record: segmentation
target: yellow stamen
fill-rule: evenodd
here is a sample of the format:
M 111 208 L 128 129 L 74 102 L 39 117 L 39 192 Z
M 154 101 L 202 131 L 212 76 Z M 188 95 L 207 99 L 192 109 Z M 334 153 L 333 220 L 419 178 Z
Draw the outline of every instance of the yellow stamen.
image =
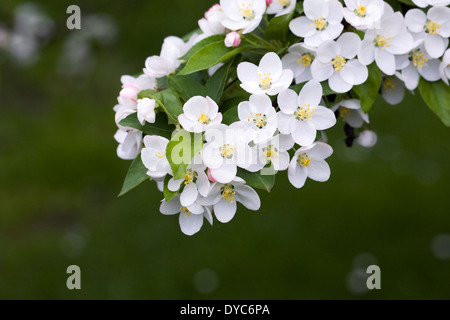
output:
M 375 37 L 374 42 L 376 47 L 380 47 L 383 51 L 386 47 L 390 47 L 392 45 L 388 43 L 391 39 L 391 37 L 385 38 L 383 36 L 379 35 Z
M 347 62 L 346 59 L 340 56 L 336 56 L 331 62 L 335 70 L 335 72 L 341 71 L 342 69 L 346 63 Z
M 255 13 L 253 9 L 252 8 L 252 4 L 247 4 L 249 5 L 242 4 L 242 5 L 239 10 L 240 14 L 242 15 L 245 20 L 249 20 L 249 21 L 254 19 L 255 15 Z
M 189 210 L 187 210 L 189 209 L 185 207 L 181 207 L 180 210 L 180 212 L 184 212 L 186 215 L 186 217 L 184 218 L 190 217 L 191 214 Z
M 291 4 L 291 0 L 278 0 L 278 1 L 282 6 L 287 7 Z
M 426 66 L 427 64 L 428 59 L 425 53 L 421 53 L 421 52 L 417 50 L 412 53 L 412 60 L 414 67 L 418 68 L 422 68 Z
M 250 118 L 248 118 L 248 122 L 251 123 L 253 123 L 257 128 L 261 129 L 267 125 L 267 116 L 260 113 L 256 114 L 252 113 L 250 113 Z
M 367 12 L 367 8 L 364 6 L 358 6 L 357 9 L 356 8 L 354 12 L 360 17 L 362 17 L 362 18 L 366 16 Z
M 202 123 L 203 124 L 208 124 L 212 121 L 211 120 L 205 113 L 200 113 L 202 114 L 198 117 L 198 121 Z
M 313 20 L 316 28 L 318 31 L 322 31 L 328 27 L 328 23 L 325 18 L 319 17 L 320 18 L 316 19 Z
M 441 33 L 440 27 L 441 29 L 442 24 L 437 24 L 437 22 L 433 21 L 427 20 L 425 25 L 424 28 L 425 32 L 429 34 L 437 34 Z
M 235 201 L 235 199 L 234 197 L 236 193 L 237 192 L 233 191 L 232 186 L 226 185 L 226 186 L 222 188 L 222 194 L 221 198 L 225 199 L 226 200 L 231 204 Z
M 271 145 L 268 147 L 263 149 L 264 154 L 266 158 L 266 162 L 271 161 L 277 160 L 279 158 L 279 154 L 277 149 Z
M 220 146 L 220 153 L 223 158 L 232 159 L 234 155 L 236 148 L 233 146 L 228 144 L 224 144 L 221 148 Z
M 156 154 L 156 158 L 157 157 L 161 159 L 162 159 L 166 156 L 160 152 L 157 152 Z
M 395 82 L 393 81 L 393 77 L 386 77 L 383 82 L 383 90 L 384 92 L 388 92 L 394 90 L 396 86 Z
M 267 90 L 271 88 L 273 79 L 271 76 L 271 73 L 266 74 L 267 73 L 262 74 L 259 74 L 260 89 Z
M 310 160 L 309 156 L 305 153 L 298 155 L 298 160 L 297 160 L 299 164 L 303 167 L 309 167 L 311 163 L 311 158 Z
M 299 60 L 296 61 L 298 62 L 300 66 L 310 67 L 312 63 L 314 60 L 314 56 L 312 55 L 313 54 L 307 53 L 303 55 L 302 56 Z
M 310 104 L 306 105 L 304 105 L 300 107 L 294 112 L 294 116 L 295 116 L 297 120 L 306 121 L 312 121 L 312 117 L 315 112 L 315 108 L 311 108 Z
M 350 109 L 349 109 L 345 107 L 341 107 L 339 111 L 340 116 L 343 118 L 349 117 L 348 116 L 350 113 Z

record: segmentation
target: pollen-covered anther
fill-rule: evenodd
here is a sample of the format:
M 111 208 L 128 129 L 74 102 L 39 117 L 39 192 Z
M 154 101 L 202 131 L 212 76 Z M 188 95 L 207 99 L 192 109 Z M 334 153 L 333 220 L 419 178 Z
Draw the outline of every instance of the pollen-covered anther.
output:
M 335 72 L 341 71 L 345 65 L 347 61 L 346 59 L 340 56 L 336 56 L 331 62 L 331 63 L 335 70 Z
M 429 34 L 437 34 L 441 33 L 440 27 L 441 29 L 442 25 L 443 24 L 438 24 L 437 22 L 433 21 L 427 20 L 425 25 L 424 28 L 425 32 Z
M 294 114 L 297 120 L 306 121 L 312 121 L 312 117 L 315 112 L 315 108 L 311 108 L 310 104 L 306 104 L 308 105 L 304 105 L 298 108 Z
M 362 18 L 366 17 L 367 12 L 367 8 L 364 6 L 358 6 L 354 11 L 356 15 Z
M 297 62 L 300 66 L 309 67 L 310 67 L 312 63 L 314 60 L 314 56 L 312 54 L 308 53 L 307 53 L 303 55 L 302 56 Z
M 229 144 L 225 144 L 221 147 L 220 148 L 220 155 L 224 158 L 228 159 L 232 159 L 234 157 L 236 148 L 235 146 Z
M 266 74 L 266 73 L 261 74 L 260 72 L 258 75 L 259 76 L 260 88 L 264 90 L 267 90 L 271 88 L 273 79 L 271 75 L 271 73 Z
M 303 167 L 309 167 L 311 163 L 311 159 L 309 157 L 306 153 L 303 153 L 298 156 L 298 160 L 297 160 L 299 164 Z
M 222 198 L 226 200 L 231 204 L 235 202 L 235 197 L 234 197 L 236 193 L 232 188 L 232 186 L 226 185 L 226 186 L 222 188 L 222 194 L 221 198 Z

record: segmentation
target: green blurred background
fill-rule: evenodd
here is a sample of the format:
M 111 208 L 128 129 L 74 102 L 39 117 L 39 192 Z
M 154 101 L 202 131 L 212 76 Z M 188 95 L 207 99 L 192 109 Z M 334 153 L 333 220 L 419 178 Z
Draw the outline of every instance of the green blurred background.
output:
M 450 299 L 450 293 L 450 160 L 449 130 L 427 109 L 418 96 L 409 95 L 401 106 L 389 106 L 380 99 L 371 117 L 372 127 L 379 135 L 379 144 L 372 150 L 345 147 L 342 121 L 328 133 L 336 154 L 329 160 L 333 175 L 327 184 L 309 180 L 303 189 L 297 190 L 290 186 L 284 173 L 278 174 L 276 186 L 271 194 L 260 193 L 263 208 L 258 212 L 251 212 L 241 206 L 234 220 L 228 224 L 205 225 L 200 233 L 192 237 L 184 236 L 179 229 L 177 217 L 162 216 L 159 212 L 160 194 L 153 183 L 149 182 L 122 198 L 116 198 L 130 163 L 117 158 L 113 107 L 120 88 L 120 75 L 139 73 L 147 56 L 158 54 L 164 37 L 171 35 L 181 36 L 196 28 L 197 21 L 214 1 L 201 0 L 141 1 L 69 1 L 53 0 L 26 2 L 19 1 L 1 0 L 0 5 L 0 30 L 32 30 L 18 16 L 25 10 L 44 13 L 54 24 L 38 34 L 39 41 L 31 57 L 24 58 L 27 41 L 19 41 L 14 52 L 3 46 L 0 53 L 0 299 L 372 299 Z M 82 31 L 69 31 L 66 27 L 66 8 L 71 4 L 80 5 L 83 14 Z M 370 263 L 381 266 L 381 290 L 369 291 L 365 289 L 365 269 Z M 74 263 L 82 269 L 82 291 L 69 291 L 66 287 L 66 268 Z

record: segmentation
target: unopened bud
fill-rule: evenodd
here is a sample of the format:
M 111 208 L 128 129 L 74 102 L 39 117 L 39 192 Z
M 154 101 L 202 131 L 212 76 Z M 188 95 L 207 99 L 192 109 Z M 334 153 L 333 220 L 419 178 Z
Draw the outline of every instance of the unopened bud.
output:
M 366 148 L 371 148 L 375 146 L 378 140 L 377 134 L 374 131 L 366 130 L 360 133 L 357 139 L 357 143 L 362 146 Z
M 232 47 L 234 48 L 239 47 L 239 46 L 241 42 L 241 37 L 239 33 L 237 32 L 231 32 L 227 34 L 225 40 L 225 46 L 228 47 Z

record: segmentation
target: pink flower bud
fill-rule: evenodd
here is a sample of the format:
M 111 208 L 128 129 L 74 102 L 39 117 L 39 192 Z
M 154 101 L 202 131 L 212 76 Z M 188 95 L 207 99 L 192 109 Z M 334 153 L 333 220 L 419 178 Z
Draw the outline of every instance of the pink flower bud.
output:
M 211 169 L 209 168 L 208 167 L 207 174 L 208 178 L 211 182 L 215 183 L 217 182 L 214 178 L 211 173 Z
M 266 5 L 269 6 L 272 4 L 273 0 L 266 0 Z
M 231 32 L 227 34 L 225 40 L 225 46 L 228 47 L 233 47 L 235 48 L 239 46 L 241 42 L 241 37 L 239 33 L 237 32 Z

